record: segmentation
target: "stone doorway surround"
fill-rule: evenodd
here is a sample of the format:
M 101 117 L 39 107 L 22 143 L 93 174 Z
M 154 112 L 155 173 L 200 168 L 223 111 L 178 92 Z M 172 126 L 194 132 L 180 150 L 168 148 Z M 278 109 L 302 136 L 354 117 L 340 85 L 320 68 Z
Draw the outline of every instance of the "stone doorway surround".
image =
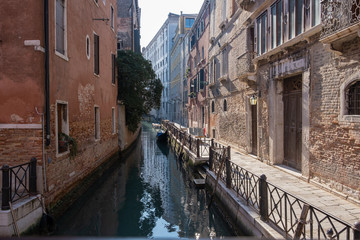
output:
M 309 179 L 310 175 L 309 160 L 309 148 L 310 116 L 309 112 L 310 106 L 309 107 L 310 73 L 310 69 L 308 68 L 304 69 L 306 65 L 305 63 L 302 68 L 280 74 L 271 71 L 269 82 L 269 94 L 268 98 L 269 110 L 269 152 L 270 164 L 276 165 L 280 165 L 284 164 L 284 119 L 283 82 L 285 78 L 291 77 L 297 75 L 302 75 L 302 120 L 301 153 L 301 173 L 303 177 Z

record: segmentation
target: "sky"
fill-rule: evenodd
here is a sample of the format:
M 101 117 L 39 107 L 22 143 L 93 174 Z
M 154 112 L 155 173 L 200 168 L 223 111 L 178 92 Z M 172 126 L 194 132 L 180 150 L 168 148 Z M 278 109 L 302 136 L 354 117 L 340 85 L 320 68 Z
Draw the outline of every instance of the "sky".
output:
M 166 20 L 169 12 L 180 14 L 180 11 L 183 11 L 183 14 L 195 14 L 199 12 L 203 2 L 203 0 L 138 0 L 139 6 L 141 9 L 141 30 L 140 28 L 141 36 L 141 47 L 146 47 Z

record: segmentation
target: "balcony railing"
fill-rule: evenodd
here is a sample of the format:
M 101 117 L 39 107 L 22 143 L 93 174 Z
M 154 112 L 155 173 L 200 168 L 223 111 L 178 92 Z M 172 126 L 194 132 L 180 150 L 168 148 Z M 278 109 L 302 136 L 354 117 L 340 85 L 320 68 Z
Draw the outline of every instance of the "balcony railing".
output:
M 7 210 L 11 208 L 9 202 L 13 203 L 17 201 L 30 195 L 33 195 L 37 193 L 36 184 L 36 166 L 37 162 L 36 158 L 32 158 L 30 162 L 16 166 L 10 167 L 7 165 L 3 165 L 1 169 L 2 173 L 2 203 L 1 210 Z
M 358 23 L 360 23 L 360 0 L 322 0 L 321 5 L 321 15 L 323 26 L 321 37 L 324 38 L 328 36 L 338 32 Z

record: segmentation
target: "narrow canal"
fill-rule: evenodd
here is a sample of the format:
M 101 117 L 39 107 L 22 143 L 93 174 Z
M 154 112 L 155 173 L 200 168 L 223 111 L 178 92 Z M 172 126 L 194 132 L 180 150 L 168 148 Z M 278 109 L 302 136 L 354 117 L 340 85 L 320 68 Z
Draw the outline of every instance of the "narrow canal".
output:
M 209 197 L 204 189 L 196 189 L 172 151 L 165 147 L 159 148 L 156 142 L 156 133 L 149 123 L 143 123 L 141 138 L 133 152 L 127 158 L 117 162 L 99 179 L 95 183 L 57 222 L 57 230 L 55 235 L 70 236 L 105 236 L 128 237 L 163 238 L 202 238 L 232 236 L 234 235 L 213 206 L 208 208 Z

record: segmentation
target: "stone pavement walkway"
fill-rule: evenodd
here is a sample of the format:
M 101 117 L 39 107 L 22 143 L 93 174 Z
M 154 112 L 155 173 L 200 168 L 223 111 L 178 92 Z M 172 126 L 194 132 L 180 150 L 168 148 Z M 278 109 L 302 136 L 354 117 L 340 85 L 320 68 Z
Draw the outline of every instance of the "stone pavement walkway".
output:
M 256 159 L 250 155 L 246 155 L 232 148 L 231 153 L 231 161 L 243 168 L 258 176 L 265 174 L 268 182 L 298 197 L 328 213 L 347 222 L 351 225 L 360 220 L 360 205 L 358 205 L 348 201 L 341 197 L 320 188 L 299 178 L 301 175 L 300 173 L 296 176 L 292 174 L 280 169 L 282 167 L 271 166 Z
M 249 155 L 244 154 L 232 146 L 231 147 L 231 161 L 250 172 L 258 176 L 265 174 L 268 182 L 299 198 L 320 209 L 346 222 L 350 225 L 353 226 L 355 222 L 360 222 L 360 204 L 356 204 L 347 200 L 339 195 L 329 192 L 313 184 L 301 179 L 301 173 L 289 170 L 284 166 L 272 166 L 262 162 Z M 178 124 L 174 124 L 178 128 L 184 128 Z M 226 146 L 229 144 L 221 142 L 220 143 Z

